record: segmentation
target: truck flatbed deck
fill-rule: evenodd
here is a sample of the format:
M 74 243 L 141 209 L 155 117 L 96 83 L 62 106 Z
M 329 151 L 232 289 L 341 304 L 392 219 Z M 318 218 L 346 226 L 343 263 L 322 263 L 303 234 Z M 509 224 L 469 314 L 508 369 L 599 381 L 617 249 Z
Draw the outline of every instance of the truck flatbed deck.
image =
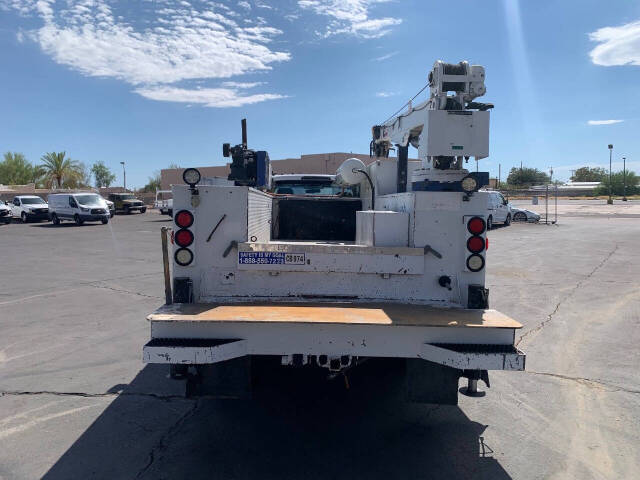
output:
M 384 325 L 438 327 L 466 327 L 520 329 L 522 325 L 504 314 L 492 309 L 476 310 L 453 308 L 440 308 L 422 305 L 383 303 L 317 303 L 293 304 L 255 303 L 216 304 L 180 304 L 164 305 L 146 318 L 150 321 L 175 322 L 254 322 L 332 324 L 361 325 Z
M 524 369 L 524 355 L 513 347 L 515 331 L 523 325 L 495 310 L 444 308 L 413 304 L 334 302 L 300 303 L 246 302 L 242 303 L 205 303 L 164 305 L 147 317 L 151 324 L 151 340 L 144 348 L 144 361 L 150 363 L 208 364 L 248 355 L 348 355 L 357 356 L 419 358 L 458 368 L 508 369 L 519 370 Z

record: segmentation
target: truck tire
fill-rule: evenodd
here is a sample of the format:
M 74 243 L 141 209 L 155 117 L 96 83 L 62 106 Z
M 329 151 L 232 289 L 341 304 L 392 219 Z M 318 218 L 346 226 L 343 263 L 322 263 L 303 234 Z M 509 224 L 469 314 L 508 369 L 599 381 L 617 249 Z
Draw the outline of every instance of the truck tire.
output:
M 493 220 L 491 214 L 487 219 L 486 226 L 487 230 L 491 230 L 493 227 Z
M 82 220 L 78 214 L 75 214 L 74 216 L 74 220 L 77 226 L 78 225 L 83 225 L 84 221 Z
M 102 217 L 101 222 L 103 225 L 108 223 L 109 221 L 109 219 L 107 218 L 103 218 Z
M 504 226 L 509 226 L 511 223 L 511 214 L 508 214 L 505 220 Z
M 147 206 L 143 207 L 140 209 L 140 213 L 145 213 L 146 211 L 146 207 Z
M 23 223 L 27 223 L 28 222 L 28 218 L 26 212 L 22 212 L 21 215 L 21 219 Z
M 60 225 L 60 220 L 57 215 L 58 214 L 55 213 L 51 214 L 51 220 L 54 225 Z
M 128 215 L 131 214 L 131 211 L 129 207 L 127 206 L 125 206 L 124 209 L 124 213 Z

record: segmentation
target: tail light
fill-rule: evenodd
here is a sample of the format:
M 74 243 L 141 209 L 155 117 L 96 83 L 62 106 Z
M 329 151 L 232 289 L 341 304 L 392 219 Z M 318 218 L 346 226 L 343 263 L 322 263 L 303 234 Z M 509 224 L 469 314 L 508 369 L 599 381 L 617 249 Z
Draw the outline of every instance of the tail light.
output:
M 174 219 L 177 226 L 184 229 L 189 227 L 193 224 L 194 220 L 193 214 L 187 210 L 181 210 L 175 215 Z
M 467 231 L 466 250 L 466 270 L 473 272 L 480 272 L 485 266 L 485 257 L 480 254 L 488 248 L 488 242 L 485 237 L 486 225 L 484 218 L 477 216 L 473 216 L 464 218 L 468 219 L 466 225 Z
M 194 216 L 192 212 L 188 210 L 180 210 L 175 214 L 174 219 L 175 224 L 180 228 L 172 234 L 172 238 L 177 248 L 174 253 L 174 260 L 177 265 L 182 266 L 187 266 L 193 263 L 194 259 L 194 254 L 192 250 L 188 248 L 194 243 L 195 238 L 194 234 L 190 228 L 194 223 Z
M 192 232 L 188 229 L 182 228 L 175 233 L 174 238 L 175 243 L 180 247 L 187 247 L 192 244 L 194 240 L 194 236 Z
M 467 244 L 467 249 L 471 252 L 475 253 L 479 253 L 485 250 L 485 239 L 479 236 L 474 236 L 468 237 Z
M 177 264 L 181 266 L 186 266 L 192 263 L 193 259 L 193 253 L 187 248 L 180 248 L 175 251 L 174 255 L 174 259 Z

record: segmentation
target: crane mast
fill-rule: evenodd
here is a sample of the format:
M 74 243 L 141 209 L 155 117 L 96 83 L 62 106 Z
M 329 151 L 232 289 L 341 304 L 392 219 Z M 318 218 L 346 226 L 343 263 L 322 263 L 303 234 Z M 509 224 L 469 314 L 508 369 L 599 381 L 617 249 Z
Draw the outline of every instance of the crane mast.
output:
M 414 171 L 410 180 L 411 190 L 448 191 L 462 191 L 461 181 L 470 176 L 478 182 L 476 189 L 488 184 L 488 172 L 470 172 L 462 166 L 473 156 L 476 161 L 489 156 L 489 112 L 493 104 L 475 102 L 474 99 L 485 94 L 485 69 L 479 65 L 470 65 L 465 60 L 455 65 L 437 60 L 428 76 L 429 99 L 415 106 L 408 102 L 406 111 L 393 116 L 383 123 L 372 127 L 371 154 L 380 157 L 388 157 L 391 149 L 398 148 L 398 185 L 402 185 L 401 174 L 406 186 L 406 162 L 408 145 L 416 148 L 423 167 Z

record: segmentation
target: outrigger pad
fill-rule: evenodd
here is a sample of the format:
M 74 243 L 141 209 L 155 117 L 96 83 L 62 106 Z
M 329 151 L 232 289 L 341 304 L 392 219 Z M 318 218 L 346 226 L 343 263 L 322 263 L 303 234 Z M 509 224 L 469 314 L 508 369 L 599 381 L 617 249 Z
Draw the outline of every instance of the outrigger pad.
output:
M 458 384 L 461 371 L 457 369 L 437 364 L 426 360 L 410 358 L 406 359 L 405 392 L 406 400 L 410 402 L 421 403 L 453 405 L 457 405 L 458 401 Z

